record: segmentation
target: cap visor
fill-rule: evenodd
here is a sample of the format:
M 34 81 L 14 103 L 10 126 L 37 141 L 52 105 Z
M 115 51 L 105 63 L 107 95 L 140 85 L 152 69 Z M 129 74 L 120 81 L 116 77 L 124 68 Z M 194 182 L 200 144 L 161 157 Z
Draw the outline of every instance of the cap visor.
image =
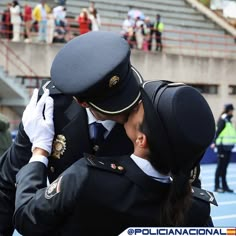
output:
M 117 94 L 112 96 L 112 97 L 106 99 L 105 101 L 93 103 L 94 102 L 89 102 L 90 105 L 99 111 L 106 114 L 110 114 L 113 115 L 121 113 L 130 109 L 139 101 L 141 96 L 140 89 L 140 85 L 143 81 L 142 77 L 137 70 L 133 67 L 131 67 L 131 71 L 129 80 L 126 85 L 125 89 L 124 89 Z M 134 79 L 130 77 L 134 77 L 136 79 Z

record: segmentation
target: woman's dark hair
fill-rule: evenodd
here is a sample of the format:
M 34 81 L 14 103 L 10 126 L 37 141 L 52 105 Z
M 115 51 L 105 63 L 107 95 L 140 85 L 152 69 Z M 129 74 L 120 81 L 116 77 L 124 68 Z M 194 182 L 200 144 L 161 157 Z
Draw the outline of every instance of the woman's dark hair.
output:
M 18 5 L 19 5 L 18 1 L 13 1 L 13 5 L 14 7 Z
M 158 132 L 158 126 L 161 127 L 157 124 L 158 120 L 158 115 L 154 108 L 152 103 L 144 91 L 142 91 L 142 95 L 144 110 L 144 117 L 142 122 L 139 127 L 140 131 L 146 135 L 147 140 L 149 147 L 150 152 L 149 156 L 149 160 L 156 170 L 163 174 L 170 174 L 172 178 L 172 183 L 170 184 L 170 188 L 167 194 L 166 198 L 164 198 L 162 203 L 160 203 L 161 210 L 157 220 L 158 225 L 163 226 L 170 226 L 174 227 L 179 226 L 184 226 L 186 212 L 190 204 L 191 194 L 191 186 L 189 181 L 190 171 L 185 173 L 180 170 L 176 166 L 174 162 L 174 158 L 169 157 L 164 153 L 159 152 L 160 144 L 157 140 Z

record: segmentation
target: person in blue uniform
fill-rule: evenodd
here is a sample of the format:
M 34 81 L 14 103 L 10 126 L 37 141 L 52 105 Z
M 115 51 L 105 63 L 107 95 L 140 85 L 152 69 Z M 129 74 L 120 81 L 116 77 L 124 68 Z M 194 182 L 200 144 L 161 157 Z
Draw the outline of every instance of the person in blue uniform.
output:
M 77 37 L 69 42 L 59 51 L 54 60 L 51 67 L 51 80 L 43 82 L 38 95 L 41 96 L 46 87 L 50 90 L 50 95 L 54 100 L 54 120 L 55 132 L 52 150 L 48 159 L 47 175 L 51 183 L 67 168 L 83 156 L 83 153 L 91 153 L 96 156 L 113 156 L 133 153 L 132 143 L 128 138 L 122 124 L 127 118 L 127 113 L 138 101 L 140 97 L 139 85 L 142 80 L 142 78 L 138 71 L 131 65 L 130 58 L 130 48 L 126 41 L 119 35 L 111 32 L 93 32 Z M 14 212 L 15 190 L 16 175 L 21 167 L 28 163 L 31 153 L 32 145 L 26 134 L 22 122 L 19 126 L 19 131 L 14 143 L 0 159 L 0 234 L 5 236 L 12 235 L 14 228 L 12 222 L 12 217 Z M 104 142 L 97 144 L 94 140 L 95 129 L 92 125 L 97 122 L 104 126 Z M 73 97 L 74 95 L 86 100 L 87 96 L 92 99 L 89 104 L 83 103 L 81 107 Z M 101 114 L 98 110 L 104 110 L 101 104 L 103 101 L 111 105 Z M 105 87 L 100 86 L 100 81 L 106 79 Z M 91 98 L 97 98 L 96 102 Z M 67 93 L 69 88 L 71 93 Z
M 201 159 L 206 149 L 214 138 L 215 128 L 213 115 L 207 103 L 200 93 L 192 87 L 182 84 L 163 81 L 147 81 L 142 85 L 141 92 L 142 100 L 132 110 L 127 121 L 124 126 L 127 134 L 135 147 L 132 155 L 119 155 L 115 157 L 98 157 L 88 154 L 68 168 L 50 185 L 46 186 L 47 174 L 48 156 L 51 151 L 54 134 L 53 117 L 53 99 L 48 96 L 47 90 L 37 104 L 37 91 L 36 91 L 24 113 L 23 120 L 25 131 L 33 145 L 32 156 L 29 163 L 20 170 L 17 176 L 16 191 L 16 210 L 14 216 L 14 223 L 17 230 L 24 235 L 86 235 L 118 235 L 129 227 L 162 226 L 189 226 L 194 227 L 207 226 L 210 214 L 210 202 L 216 204 L 213 194 L 195 187 L 191 187 L 190 178 L 190 173 L 192 169 Z M 45 111 L 42 115 L 45 104 Z M 117 146 L 122 147 L 118 142 Z M 39 131 L 35 135 L 35 130 Z

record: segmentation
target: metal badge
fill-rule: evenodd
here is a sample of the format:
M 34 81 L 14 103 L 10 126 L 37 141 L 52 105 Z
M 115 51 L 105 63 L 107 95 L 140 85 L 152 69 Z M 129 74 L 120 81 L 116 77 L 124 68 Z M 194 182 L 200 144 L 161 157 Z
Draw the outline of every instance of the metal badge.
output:
M 45 197 L 46 199 L 50 199 L 56 195 L 56 194 L 60 192 L 61 188 L 60 187 L 61 181 L 63 176 L 61 176 L 48 186 L 45 192 Z
M 100 147 L 98 145 L 94 145 L 93 148 L 93 149 L 96 153 L 98 151 Z
M 60 159 L 61 157 L 61 155 L 63 155 L 66 149 L 66 139 L 64 135 L 59 134 L 54 140 L 53 143 L 53 149 L 52 154 L 51 156 L 55 158 Z
M 112 88 L 113 87 L 119 82 L 120 78 L 118 76 L 114 76 L 110 79 L 109 83 L 109 87 Z

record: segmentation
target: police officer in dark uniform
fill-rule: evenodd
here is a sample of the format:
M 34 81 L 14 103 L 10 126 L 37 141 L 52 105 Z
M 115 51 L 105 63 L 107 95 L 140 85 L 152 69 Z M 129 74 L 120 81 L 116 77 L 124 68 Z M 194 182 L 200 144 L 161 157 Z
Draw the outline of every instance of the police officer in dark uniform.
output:
M 127 119 L 127 113 L 138 101 L 140 97 L 139 84 L 142 78 L 135 68 L 133 68 L 130 62 L 130 50 L 129 46 L 125 40 L 117 34 L 110 32 L 92 32 L 78 37 L 72 40 L 61 49 L 54 60 L 51 69 L 51 80 L 44 83 L 40 90 L 40 95 L 47 87 L 50 91 L 50 95 L 54 100 L 54 114 L 55 136 L 47 170 L 49 181 L 52 182 L 67 168 L 73 163 L 82 157 L 84 153 L 91 153 L 96 156 L 110 156 L 127 154 L 132 153 L 133 149 L 132 144 L 126 135 L 123 126 L 115 121 L 122 123 Z M 0 159 L 0 235 L 12 235 L 13 230 L 12 219 L 14 210 L 15 190 L 15 177 L 21 167 L 28 163 L 31 152 L 32 145 L 24 131 L 23 125 L 20 123 L 19 131 L 14 144 Z M 104 142 L 98 144 L 95 137 L 96 129 L 91 124 L 100 119 L 104 127 L 105 131 L 103 135 Z M 105 104 L 109 104 L 104 111 L 100 103 L 105 100 Z M 100 84 L 100 80 L 106 78 L 106 84 Z M 85 103 L 87 96 L 91 98 L 90 103 Z M 81 103 L 86 109 L 78 104 L 78 96 Z M 90 88 L 90 94 L 86 89 Z M 120 67 L 125 68 L 120 71 Z M 105 111 L 107 115 L 102 115 Z M 76 95 L 76 99 L 72 98 Z
M 192 188 L 189 179 L 190 171 L 201 159 L 204 152 L 214 137 L 215 127 L 213 115 L 207 103 L 200 93 L 192 87 L 182 84 L 163 81 L 151 81 L 143 83 L 142 99 L 130 114 L 128 120 L 125 124 L 125 129 L 134 146 L 134 154 L 114 157 L 97 157 L 88 154 L 70 167 L 57 178 L 50 186 L 46 187 L 47 169 L 47 157 L 51 150 L 50 142 L 53 138 L 53 129 L 52 114 L 53 100 L 45 93 L 37 105 L 35 101 L 38 94 L 34 95 L 22 118 L 26 132 L 33 144 L 33 154 L 29 164 L 23 167 L 17 175 L 16 210 L 14 217 L 14 222 L 17 230 L 24 235 L 110 235 L 118 235 L 128 227 L 163 226 L 206 226 L 210 215 L 210 209 L 209 202 L 216 204 L 213 193 L 196 188 Z M 40 130 L 39 135 L 35 135 L 34 129 Z M 44 118 L 42 114 L 45 103 L 45 109 Z

